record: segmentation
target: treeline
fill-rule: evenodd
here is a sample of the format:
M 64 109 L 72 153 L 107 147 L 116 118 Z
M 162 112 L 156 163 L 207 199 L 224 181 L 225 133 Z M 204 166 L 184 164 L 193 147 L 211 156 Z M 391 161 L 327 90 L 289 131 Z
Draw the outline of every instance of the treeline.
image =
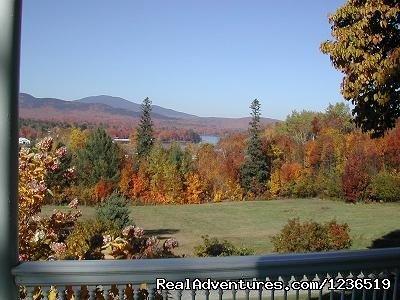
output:
M 400 129 L 399 125 L 381 138 L 374 139 L 354 128 L 349 109 L 346 105 L 340 104 L 330 105 L 324 113 L 301 112 L 290 115 L 284 123 L 265 132 L 265 140 L 269 145 L 273 159 L 271 177 L 269 183 L 269 191 L 272 196 L 284 196 L 307 197 L 317 196 L 342 199 L 349 202 L 374 200 L 389 201 L 400 201 Z
M 57 138 L 64 138 L 70 134 L 71 129 L 76 128 L 83 130 L 95 131 L 99 127 L 105 129 L 110 136 L 114 138 L 130 138 L 134 140 L 136 137 L 136 129 L 128 126 L 119 126 L 104 124 L 97 125 L 93 124 L 84 124 L 49 121 L 26 119 L 19 119 L 19 136 L 27 138 L 33 141 L 36 141 L 50 135 Z M 157 128 L 154 134 L 157 139 L 162 142 L 166 142 L 179 141 L 197 143 L 201 142 L 201 137 L 199 133 L 193 129 L 179 128 L 173 127 L 171 128 Z
M 60 174 L 75 165 L 75 180 L 68 184 L 63 184 L 63 179 L 55 174 L 49 181 L 55 194 L 47 198 L 51 202 L 62 202 L 75 196 L 86 204 L 96 204 L 116 190 L 135 202 L 147 204 L 178 204 L 212 202 L 231 200 L 266 199 L 276 197 L 325 197 L 341 199 L 349 202 L 364 201 L 400 201 L 400 125 L 387 133 L 384 138 L 372 139 L 353 126 L 349 108 L 342 103 L 331 105 L 322 113 L 306 111 L 292 113 L 285 121 L 262 129 L 259 123 L 259 101 L 252 103 L 252 119 L 248 133 L 237 133 L 226 136 L 215 146 L 208 144 L 190 144 L 183 149 L 177 142 L 166 148 L 155 138 L 149 107 L 143 106 L 144 113 L 136 135 L 132 151 L 128 152 L 113 142 L 110 136 L 102 129 L 92 131 L 73 128 L 58 147 L 66 146 L 67 153 L 61 162 Z

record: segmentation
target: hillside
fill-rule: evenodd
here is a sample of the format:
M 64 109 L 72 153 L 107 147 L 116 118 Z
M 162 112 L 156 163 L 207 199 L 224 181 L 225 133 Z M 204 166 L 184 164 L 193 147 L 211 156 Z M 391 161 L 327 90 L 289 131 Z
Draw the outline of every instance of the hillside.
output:
M 140 117 L 140 104 L 135 103 L 122 98 L 102 95 L 103 96 L 92 96 L 73 101 L 66 101 L 61 99 L 51 98 L 37 98 L 31 95 L 25 93 L 21 93 L 19 99 L 19 114 L 21 119 L 27 119 L 49 121 L 57 121 L 69 123 L 104 124 L 111 126 L 136 126 Z M 154 105 L 153 108 L 152 118 L 156 126 L 168 128 L 188 128 L 197 130 L 206 133 L 247 129 L 250 118 L 229 118 L 207 117 L 199 117 L 170 109 Z M 276 122 L 279 120 L 266 118 L 262 118 L 261 123 L 265 125 Z

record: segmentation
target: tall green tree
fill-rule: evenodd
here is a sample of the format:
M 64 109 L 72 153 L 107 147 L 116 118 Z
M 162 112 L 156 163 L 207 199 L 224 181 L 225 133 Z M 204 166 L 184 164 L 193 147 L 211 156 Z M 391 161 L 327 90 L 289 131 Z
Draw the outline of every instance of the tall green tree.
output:
M 261 137 L 260 112 L 261 105 L 258 99 L 254 99 L 251 104 L 251 121 L 249 124 L 249 131 L 250 137 L 248 141 L 245 161 L 240 171 L 240 183 L 244 191 L 259 195 L 265 192 L 267 181 L 270 176 L 270 162 L 263 150 Z
M 139 161 L 148 156 L 154 144 L 153 123 L 151 117 L 151 111 L 152 109 L 151 102 L 148 97 L 144 99 L 141 107 L 142 113 L 139 125 L 137 129 L 136 151 Z
M 383 136 L 386 130 L 394 127 L 397 120 L 400 116 L 400 5 L 398 0 L 349 0 L 329 18 L 329 22 L 332 26 L 332 35 L 335 39 L 321 43 L 321 51 L 329 55 L 334 67 L 345 74 L 342 84 L 341 92 L 345 99 L 352 102 L 354 106 L 352 113 L 357 126 L 361 127 L 363 131 L 370 131 L 372 137 Z
M 116 144 L 114 144 L 110 136 L 102 129 L 98 128 L 95 132 L 90 134 L 84 147 L 78 151 L 76 162 L 77 172 L 80 183 L 94 185 L 102 178 L 109 181 L 118 181 L 120 174 L 121 152 Z

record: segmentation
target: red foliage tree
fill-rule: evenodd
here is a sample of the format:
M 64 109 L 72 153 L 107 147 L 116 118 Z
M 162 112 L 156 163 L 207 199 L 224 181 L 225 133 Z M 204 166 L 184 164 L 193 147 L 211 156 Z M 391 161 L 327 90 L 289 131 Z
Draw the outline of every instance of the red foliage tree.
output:
M 113 187 L 111 183 L 101 178 L 97 184 L 96 184 L 94 189 L 95 193 L 95 198 L 97 202 L 101 202 L 101 201 L 112 193 L 113 189 Z
M 367 171 L 366 162 L 367 161 L 366 156 L 360 144 L 359 144 L 353 152 L 349 156 L 346 161 L 344 171 L 342 178 L 342 188 L 344 197 L 346 201 L 350 202 L 354 202 L 365 199 L 367 195 L 367 189 L 370 182 L 370 178 Z

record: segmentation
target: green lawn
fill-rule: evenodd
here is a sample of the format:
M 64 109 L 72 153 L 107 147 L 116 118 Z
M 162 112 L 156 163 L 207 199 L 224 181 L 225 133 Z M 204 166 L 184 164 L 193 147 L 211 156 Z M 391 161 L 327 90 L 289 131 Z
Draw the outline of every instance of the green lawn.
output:
M 367 248 L 373 240 L 382 236 L 392 231 L 400 229 L 400 203 L 370 204 L 346 204 L 342 202 L 317 199 L 283 199 L 285 200 L 238 202 L 230 202 L 194 205 L 142 206 L 130 206 L 131 216 L 136 224 L 163 238 L 174 237 L 179 241 L 180 245 L 178 253 L 193 257 L 193 247 L 201 243 L 201 236 L 206 234 L 231 241 L 238 246 L 244 246 L 253 248 L 256 254 L 271 253 L 272 249 L 270 237 L 279 231 L 289 218 L 299 217 L 304 220 L 311 219 L 318 221 L 327 221 L 334 218 L 339 222 L 347 222 L 350 226 L 353 243 L 352 249 L 360 249 Z M 89 207 L 81 207 L 85 218 L 93 216 L 94 209 Z M 46 206 L 43 213 L 49 213 L 55 206 Z

